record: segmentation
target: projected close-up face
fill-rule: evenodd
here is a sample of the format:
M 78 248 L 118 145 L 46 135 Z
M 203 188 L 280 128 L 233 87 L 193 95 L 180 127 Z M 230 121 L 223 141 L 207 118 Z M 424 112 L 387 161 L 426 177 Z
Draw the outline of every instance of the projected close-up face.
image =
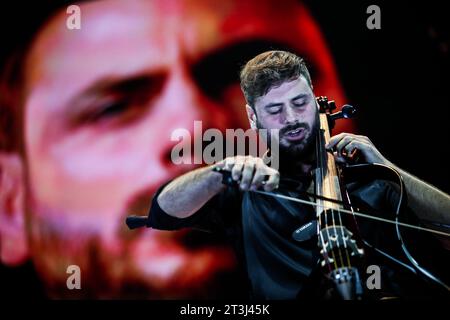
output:
M 236 264 L 232 251 L 224 244 L 187 244 L 188 232 L 167 232 L 152 230 L 128 230 L 124 222 L 126 215 L 147 215 L 152 195 L 161 184 L 194 167 L 173 164 L 170 159 L 171 148 L 178 142 L 169 139 L 176 128 L 193 129 L 194 120 L 201 120 L 204 129 L 248 128 L 245 101 L 238 83 L 239 68 L 250 58 L 263 50 L 284 46 L 302 55 L 311 69 L 315 94 L 329 96 L 340 103 L 345 101 L 331 56 L 317 24 L 299 1 L 285 2 L 281 7 L 278 1 L 104 1 L 80 2 L 82 24 L 80 30 L 69 30 L 66 26 L 67 13 L 63 9 L 42 27 L 32 43 L 24 65 L 23 131 L 24 153 L 22 160 L 25 188 L 23 203 L 24 225 L 13 232 L 24 233 L 23 243 L 15 243 L 19 250 L 3 253 L 3 263 L 13 266 L 31 258 L 51 296 L 86 295 L 100 297 L 129 296 L 152 297 L 176 297 L 209 296 L 208 287 L 217 284 L 220 273 L 235 270 Z M 81 267 L 82 292 L 67 291 L 66 282 L 68 265 L 77 265 Z

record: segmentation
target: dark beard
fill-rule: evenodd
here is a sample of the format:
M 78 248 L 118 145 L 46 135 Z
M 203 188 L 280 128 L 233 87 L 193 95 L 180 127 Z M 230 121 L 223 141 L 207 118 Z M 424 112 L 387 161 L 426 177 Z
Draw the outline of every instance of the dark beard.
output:
M 310 155 L 313 150 L 315 145 L 316 129 L 314 128 L 311 129 L 309 125 L 305 123 L 298 123 L 300 124 L 290 125 L 280 130 L 280 140 L 285 136 L 286 132 L 302 128 L 306 130 L 307 134 L 303 140 L 297 142 L 295 141 L 290 142 L 287 146 L 280 142 L 279 149 L 280 147 L 280 155 L 285 155 L 292 159 L 301 160 Z
M 307 132 L 306 136 L 303 140 L 296 142 L 290 142 L 287 146 L 280 142 L 279 143 L 279 157 L 280 163 L 305 162 L 311 161 L 311 158 L 314 158 L 315 152 L 315 143 L 319 128 L 319 121 L 318 117 L 314 123 L 312 128 L 306 123 L 298 123 L 284 127 L 285 128 L 280 129 L 279 134 L 280 140 L 282 139 L 286 132 L 300 128 L 304 128 Z M 270 148 L 271 138 L 271 134 L 269 129 L 266 143 L 272 151 L 273 148 Z M 266 129 L 261 124 L 257 119 L 257 129 Z

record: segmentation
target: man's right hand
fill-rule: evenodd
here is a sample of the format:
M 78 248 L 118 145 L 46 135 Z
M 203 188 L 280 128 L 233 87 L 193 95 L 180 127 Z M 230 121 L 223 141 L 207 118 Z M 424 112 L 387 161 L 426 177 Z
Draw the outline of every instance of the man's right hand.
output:
M 279 171 L 267 166 L 261 158 L 250 156 L 235 156 L 231 157 L 228 157 L 214 165 L 216 167 L 231 171 L 232 178 L 239 183 L 240 190 L 255 190 L 263 186 L 265 191 L 271 191 L 278 188 L 280 177 Z

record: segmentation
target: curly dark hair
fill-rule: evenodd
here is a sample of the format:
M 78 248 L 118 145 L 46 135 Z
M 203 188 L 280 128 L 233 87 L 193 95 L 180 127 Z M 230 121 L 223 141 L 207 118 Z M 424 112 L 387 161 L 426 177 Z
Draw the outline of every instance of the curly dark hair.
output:
M 260 54 L 248 61 L 241 71 L 240 76 L 240 81 L 241 87 L 248 105 L 254 109 L 254 104 L 256 99 L 266 94 L 271 88 L 279 86 L 284 82 L 294 80 L 301 76 L 304 76 L 309 85 L 312 87 L 311 77 L 305 63 L 304 59 L 290 52 L 289 51 L 268 51 Z

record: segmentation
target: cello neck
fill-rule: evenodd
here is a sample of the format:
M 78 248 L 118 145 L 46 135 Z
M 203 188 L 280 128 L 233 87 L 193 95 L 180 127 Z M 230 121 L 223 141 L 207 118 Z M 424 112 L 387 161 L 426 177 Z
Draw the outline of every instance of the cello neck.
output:
M 325 146 L 329 141 L 331 136 L 330 131 L 330 126 L 328 122 L 328 114 L 323 112 L 319 112 L 320 122 L 320 128 L 317 136 L 316 149 L 316 153 L 317 165 L 315 173 L 315 179 L 316 193 L 332 199 L 342 200 L 342 195 L 338 171 L 333 154 L 326 151 Z M 329 208 L 334 209 L 342 208 L 340 204 L 323 200 L 318 200 L 318 205 L 324 205 Z M 317 210 L 323 211 L 323 207 L 317 205 Z

